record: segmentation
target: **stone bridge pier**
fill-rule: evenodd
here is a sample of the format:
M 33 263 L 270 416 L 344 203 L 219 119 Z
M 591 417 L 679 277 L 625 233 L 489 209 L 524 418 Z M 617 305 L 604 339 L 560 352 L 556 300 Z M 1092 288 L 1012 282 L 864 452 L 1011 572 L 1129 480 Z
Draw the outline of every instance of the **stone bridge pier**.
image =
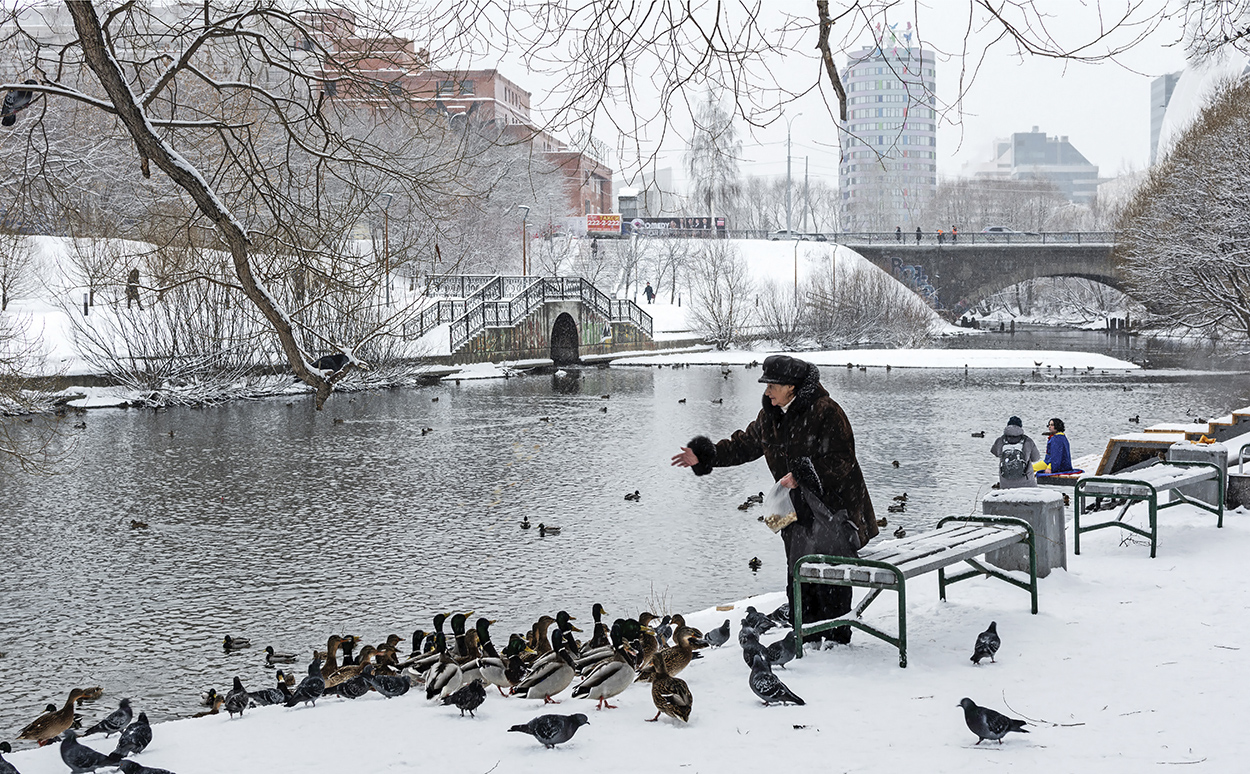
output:
M 1123 291 L 1123 282 L 1112 259 L 1114 245 L 1110 243 L 938 244 L 909 244 L 905 243 L 852 244 L 847 246 L 922 296 L 936 309 L 952 318 L 957 317 L 998 291 L 1026 280 L 1047 277 L 1076 277 L 1093 280 Z

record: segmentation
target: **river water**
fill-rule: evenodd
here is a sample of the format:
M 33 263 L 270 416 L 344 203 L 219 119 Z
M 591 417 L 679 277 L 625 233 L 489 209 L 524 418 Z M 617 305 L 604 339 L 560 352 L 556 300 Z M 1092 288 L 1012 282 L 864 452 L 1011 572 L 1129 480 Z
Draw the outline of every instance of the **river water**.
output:
M 738 503 L 771 484 L 763 461 L 699 478 L 669 465 L 669 457 L 694 434 L 724 437 L 756 415 L 761 394 L 757 371 L 735 369 L 726 379 L 718 368 L 615 367 L 335 396 L 320 413 L 306 397 L 238 403 L 208 410 L 93 410 L 64 474 L 41 478 L 9 473 L 0 480 L 0 515 L 5 535 L 0 590 L 0 738 L 11 738 L 49 702 L 60 703 L 74 686 L 102 685 L 106 698 L 82 711 L 96 719 L 126 695 L 155 722 L 196 712 L 201 690 L 226 687 L 237 673 L 252 690 L 272 683 L 261 649 L 268 644 L 306 656 L 331 633 L 355 633 L 371 643 L 426 627 L 436 612 L 473 610 L 494 619 L 497 643 L 544 613 L 566 608 L 585 623 L 596 600 L 614 617 L 650 610 L 687 611 L 783 588 L 782 543 Z M 1019 414 L 1036 440 L 1051 415 L 1065 418 L 1075 457 L 1101 452 L 1108 437 L 1155 422 L 1217 416 L 1250 403 L 1250 375 L 1171 369 L 1052 378 L 1023 371 L 824 369 L 822 380 L 853 421 L 860 460 L 880 516 L 895 494 L 908 493 L 907 512 L 889 515 L 891 527 L 925 528 L 944 515 L 974 512 L 997 472 L 988 447 L 1010 414 Z M 978 340 L 980 346 L 1071 348 L 1120 354 L 1105 335 L 1043 336 Z M 1151 352 L 1155 359 L 1194 368 L 1210 361 L 1202 351 Z M 254 648 L 225 654 L 220 644 L 226 634 L 251 638 Z M 525 518 L 563 528 L 547 538 L 517 525 Z M 747 567 L 752 556 L 764 562 L 758 574 Z

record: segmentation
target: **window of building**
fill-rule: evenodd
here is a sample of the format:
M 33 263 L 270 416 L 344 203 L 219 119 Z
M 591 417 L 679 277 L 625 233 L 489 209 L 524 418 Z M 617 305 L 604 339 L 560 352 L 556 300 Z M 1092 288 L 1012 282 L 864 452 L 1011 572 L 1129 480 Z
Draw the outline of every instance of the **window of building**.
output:
M 459 93 L 462 95 L 467 95 L 471 96 L 475 94 L 475 85 L 473 81 L 469 80 L 466 80 L 459 83 Z
M 436 96 L 452 96 L 455 92 L 455 82 L 451 80 L 439 80 L 436 84 Z

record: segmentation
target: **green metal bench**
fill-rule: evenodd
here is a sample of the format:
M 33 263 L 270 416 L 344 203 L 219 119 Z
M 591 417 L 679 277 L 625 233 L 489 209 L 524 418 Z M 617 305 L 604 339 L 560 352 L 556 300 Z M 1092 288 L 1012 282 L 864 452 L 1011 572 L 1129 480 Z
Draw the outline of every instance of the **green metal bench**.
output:
M 940 599 L 945 600 L 947 585 L 978 576 L 994 577 L 1030 592 L 1032 614 L 1038 612 L 1036 551 L 1033 529 L 1025 520 L 1009 517 L 975 516 L 953 516 L 942 519 L 934 530 L 883 543 L 868 549 L 859 558 L 815 554 L 802 557 L 795 565 L 792 577 L 794 606 L 792 612 L 796 641 L 796 656 L 802 658 L 804 636 L 850 625 L 897 647 L 900 667 L 907 667 L 906 580 L 937 570 Z M 847 616 L 805 624 L 802 617 L 802 591 L 805 584 L 840 585 L 870 589 L 857 607 Z M 977 561 L 982 554 L 1022 542 L 1028 546 L 1030 571 L 1027 583 Z M 897 636 L 861 621 L 864 611 L 885 589 L 897 592 Z M 947 577 L 945 568 L 965 561 L 972 569 Z
M 1158 527 L 1158 511 L 1163 508 L 1188 503 L 1207 511 L 1218 515 L 1217 527 L 1222 529 L 1225 482 L 1221 469 L 1216 465 L 1208 462 L 1173 461 L 1159 464 L 1130 472 L 1085 478 L 1078 481 L 1073 499 L 1074 511 L 1074 553 L 1080 555 L 1081 534 L 1112 527 L 1148 538 L 1150 542 L 1150 558 L 1156 558 Z M 1085 500 L 1091 497 L 1109 497 L 1126 501 L 1114 520 L 1082 525 L 1081 518 Z M 1179 487 L 1213 479 L 1217 482 L 1218 502 L 1209 504 L 1180 492 Z M 1134 502 L 1148 502 L 1149 530 L 1123 522 L 1126 512 Z M 1173 491 L 1177 499 L 1159 503 L 1159 494 Z

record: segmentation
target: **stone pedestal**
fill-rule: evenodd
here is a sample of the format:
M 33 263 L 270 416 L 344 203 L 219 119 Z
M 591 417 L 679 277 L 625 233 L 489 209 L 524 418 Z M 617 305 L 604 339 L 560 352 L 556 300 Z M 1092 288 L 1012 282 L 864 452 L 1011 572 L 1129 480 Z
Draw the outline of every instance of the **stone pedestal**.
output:
M 1013 517 L 1022 519 L 1030 524 L 1034 531 L 1038 578 L 1045 577 L 1055 568 L 1066 568 L 1066 535 L 1064 493 L 1056 489 L 1032 487 L 992 491 L 984 497 L 982 503 L 984 515 Z M 986 553 L 986 562 L 1001 569 L 1028 572 L 1029 568 L 1028 548 L 1023 543 Z
M 1167 462 L 1202 462 L 1213 463 L 1220 468 L 1222 477 L 1227 481 L 1228 453 L 1227 448 L 1221 443 L 1200 444 L 1188 441 L 1181 441 L 1170 445 L 1167 454 Z M 1182 487 L 1175 490 L 1188 497 L 1196 499 L 1208 504 L 1215 505 L 1219 499 L 1219 484 L 1211 479 Z
M 1244 507 L 1250 508 L 1250 472 L 1240 473 L 1229 471 L 1227 478 L 1226 502 L 1225 507 L 1229 509 Z

